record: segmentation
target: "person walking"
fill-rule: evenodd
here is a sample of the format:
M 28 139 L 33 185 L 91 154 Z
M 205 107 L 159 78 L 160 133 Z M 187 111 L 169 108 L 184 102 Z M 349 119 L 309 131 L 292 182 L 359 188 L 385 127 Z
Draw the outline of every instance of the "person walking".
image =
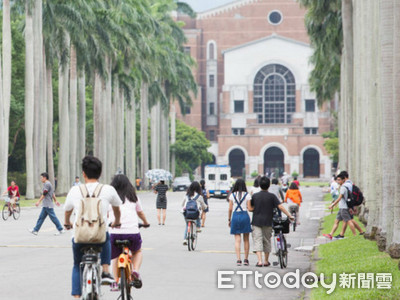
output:
M 79 176 L 76 176 L 75 179 L 74 184 L 73 182 L 72 186 L 77 186 L 81 184 Z
M 254 249 L 256 252 L 258 261 L 255 267 L 260 267 L 264 266 L 266 267 L 270 266 L 269 259 L 269 255 L 271 251 L 272 224 L 273 220 L 274 209 L 277 208 L 289 217 L 290 220 L 294 220 L 293 216 L 285 209 L 276 196 L 268 191 L 270 184 L 270 179 L 264 175 L 260 180 L 261 191 L 253 195 L 251 199 L 247 204 L 249 212 L 253 212 L 252 225 L 252 234 L 254 245 Z M 262 256 L 263 251 L 264 253 L 264 261 L 263 263 Z
M 141 250 L 142 240 L 139 229 L 139 217 L 143 222 L 144 227 L 148 227 L 149 224 L 143 211 L 141 201 L 137 196 L 134 187 L 126 175 L 121 174 L 115 176 L 110 186 L 114 187 L 122 201 L 122 205 L 120 206 L 121 216 L 120 218 L 121 228 L 110 228 L 111 256 L 111 260 L 114 278 L 118 278 L 118 267 L 117 260 L 122 250 L 114 244 L 116 240 L 129 240 L 131 243 L 129 247 L 132 253 L 132 274 L 134 288 L 142 288 L 142 280 L 139 274 L 139 270 L 142 263 L 143 256 Z M 118 285 L 115 281 L 111 286 L 111 291 L 118 291 Z M 115 219 L 112 209 L 109 213 L 109 221 L 113 222 Z
M 279 183 L 277 178 L 273 178 L 271 182 L 272 183 L 269 188 L 268 191 L 269 192 L 275 195 L 281 203 L 282 202 L 284 201 L 284 195 L 282 189 L 279 185 L 278 183 Z
M 259 185 L 259 181 L 261 177 L 262 176 L 257 176 L 254 181 L 253 185 L 250 190 L 250 194 L 251 196 L 256 193 L 260 191 L 261 191 L 261 189 Z
M 200 182 L 200 184 L 202 191 L 202 196 L 204 201 L 207 206 L 208 207 L 202 210 L 201 219 L 201 227 L 205 227 L 206 214 L 209 212 L 209 205 L 208 200 L 210 197 L 209 191 L 206 188 L 205 184 L 205 180 L 202 179 Z
M 45 172 L 40 175 L 40 179 L 43 184 L 42 194 L 38 201 L 35 204 L 37 208 L 43 200 L 42 209 L 36 224 L 34 228 L 27 230 L 36 236 L 45 220 L 48 215 L 56 227 L 58 231 L 55 235 L 59 235 L 65 233 L 65 231 L 55 213 L 54 208 L 54 203 L 58 206 L 61 204 L 57 201 L 52 184 L 49 180 L 49 175 Z
M 157 213 L 158 225 L 165 225 L 166 216 L 167 202 L 166 192 L 169 190 L 168 185 L 166 185 L 164 180 L 160 180 L 160 182 L 155 186 L 154 187 L 154 191 L 157 195 L 156 203 Z M 162 216 L 162 223 L 161 220 L 161 214 Z
M 249 241 L 249 235 L 251 231 L 250 217 L 247 211 L 247 202 L 251 200 L 251 197 L 247 190 L 245 182 L 242 178 L 238 178 L 232 190 L 229 200 L 228 223 L 231 229 L 230 233 L 235 236 L 235 250 L 237 258 L 237 265 L 240 266 L 242 265 L 241 254 L 241 238 L 243 234 L 244 252 L 245 252 L 243 264 L 248 267 L 249 263 L 249 259 L 248 261 L 250 244 Z
M 300 220 L 299 208 L 302 202 L 302 196 L 297 184 L 294 182 L 292 182 L 289 187 L 288 191 L 286 193 L 285 197 L 284 202 L 289 204 L 288 205 L 289 210 L 291 213 L 295 211 L 297 216 L 296 219 L 296 225 L 300 225 L 299 219 Z
M 76 227 L 77 220 L 82 200 L 86 198 L 82 191 L 83 187 L 89 195 L 97 195 L 101 202 L 101 210 L 103 221 L 106 225 L 110 223 L 107 220 L 107 214 L 109 206 L 111 205 L 115 219 L 111 226 L 112 228 L 120 225 L 120 206 L 122 202 L 114 187 L 106 184 L 102 186 L 98 180 L 100 178 L 102 170 L 102 163 L 98 158 L 91 156 L 85 156 L 82 161 L 82 172 L 85 184 L 79 186 L 75 186 L 71 188 L 67 195 L 64 207 L 65 213 L 65 217 L 64 226 L 68 229 Z M 108 226 L 106 232 L 105 242 L 100 244 L 75 243 L 74 230 L 73 231 L 72 245 L 73 255 L 72 286 L 71 295 L 75 298 L 80 298 L 81 294 L 81 272 L 80 265 L 83 255 L 82 249 L 88 245 L 101 247 L 101 261 L 102 267 L 101 284 L 111 284 L 115 282 L 113 277 L 109 272 L 109 267 L 111 259 L 111 246 Z M 75 218 L 72 225 L 70 220 L 71 216 L 75 210 Z

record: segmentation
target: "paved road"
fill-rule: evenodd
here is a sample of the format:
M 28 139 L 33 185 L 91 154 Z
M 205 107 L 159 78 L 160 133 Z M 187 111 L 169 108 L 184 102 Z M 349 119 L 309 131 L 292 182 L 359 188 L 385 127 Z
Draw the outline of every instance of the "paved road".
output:
M 255 268 L 256 256 L 251 254 L 249 267 L 237 267 L 234 251 L 234 238 L 230 236 L 227 224 L 227 214 L 228 206 L 226 200 L 210 199 L 210 210 L 205 227 L 200 235 L 196 252 L 188 252 L 187 247 L 182 245 L 184 226 L 184 220 L 179 211 L 184 194 L 182 192 L 168 193 L 168 206 L 166 226 L 157 226 L 154 194 L 146 192 L 140 194 L 146 214 L 152 226 L 148 229 L 142 230 L 144 257 L 142 268 L 143 288 L 134 292 L 134 299 L 155 299 L 160 297 L 170 299 L 227 299 L 231 300 L 242 299 L 244 295 L 250 299 L 299 299 L 305 292 L 304 288 L 292 289 L 281 287 L 277 289 L 255 288 L 253 275 L 248 279 L 246 290 L 241 287 L 240 275 L 234 278 L 235 289 L 217 289 L 217 271 L 222 270 L 238 271 L 242 270 L 259 271 L 265 274 L 272 271 L 282 274 L 299 269 L 302 274 L 310 270 L 310 252 L 294 251 L 296 247 L 314 245 L 318 230 L 318 219 L 323 215 L 322 192 L 321 188 L 311 187 L 301 189 L 305 201 L 301 209 L 301 224 L 296 232 L 288 234 L 288 242 L 292 245 L 289 255 L 289 267 L 284 271 L 277 267 Z M 0 281 L 1 299 L 13 300 L 18 299 L 71 299 L 70 294 L 72 261 L 71 238 L 69 233 L 59 236 L 54 236 L 56 229 L 49 219 L 46 220 L 38 236 L 31 235 L 26 229 L 33 227 L 40 212 L 39 208 L 24 208 L 20 220 L 0 221 Z M 118 299 L 116 294 L 104 289 L 104 299 Z M 56 208 L 57 215 L 63 220 L 63 208 Z M 271 256 L 270 261 L 276 261 L 276 256 Z

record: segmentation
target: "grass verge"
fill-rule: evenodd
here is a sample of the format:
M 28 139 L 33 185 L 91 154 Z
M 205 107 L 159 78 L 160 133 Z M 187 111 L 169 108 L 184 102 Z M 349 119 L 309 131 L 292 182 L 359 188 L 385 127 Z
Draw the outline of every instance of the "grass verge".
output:
M 318 255 L 320 259 L 317 263 L 316 270 L 318 274 L 324 273 L 327 283 L 331 282 L 334 274 L 336 274 L 336 289 L 332 294 L 328 295 L 325 288 L 321 287 L 314 289 L 311 294 L 311 299 L 315 300 L 326 299 L 366 299 L 400 299 L 400 273 L 398 269 L 399 260 L 391 259 L 389 255 L 378 251 L 376 242 L 367 240 L 360 235 L 352 236 L 351 231 L 347 230 L 344 239 L 325 244 L 319 246 Z M 388 273 L 392 274 L 391 289 L 377 289 L 376 280 L 373 280 L 374 287 L 369 289 L 358 288 L 358 284 L 357 275 L 363 273 L 372 273 L 376 275 L 378 273 Z M 355 274 L 356 278 L 355 283 L 355 288 L 342 288 L 339 281 L 341 273 L 351 274 Z M 322 232 L 327 234 L 331 229 L 336 216 L 337 207 L 332 214 L 325 217 L 324 220 Z M 330 194 L 326 194 L 325 198 L 330 204 Z

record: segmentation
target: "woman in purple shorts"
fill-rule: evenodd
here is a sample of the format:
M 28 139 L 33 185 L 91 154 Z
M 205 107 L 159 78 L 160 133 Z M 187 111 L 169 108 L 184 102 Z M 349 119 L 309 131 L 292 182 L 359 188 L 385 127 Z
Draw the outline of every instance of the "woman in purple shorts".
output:
M 124 240 L 126 239 L 132 241 L 130 248 L 133 256 L 132 261 L 133 261 L 132 276 L 134 279 L 133 284 L 136 288 L 140 288 L 142 286 L 142 282 L 138 272 L 142 262 L 142 254 L 141 247 L 142 241 L 139 229 L 139 217 L 143 222 L 144 226 L 148 225 L 148 223 L 142 208 L 141 202 L 136 195 L 135 189 L 126 175 L 115 175 L 111 184 L 116 190 L 123 203 L 120 207 L 121 215 L 121 228 L 110 228 L 111 255 L 114 277 L 117 278 L 117 265 L 116 261 L 122 250 L 114 245 L 115 240 Z M 111 287 L 111 291 L 117 291 L 119 286 L 115 282 Z M 113 220 L 114 216 L 111 210 L 109 217 L 111 222 Z

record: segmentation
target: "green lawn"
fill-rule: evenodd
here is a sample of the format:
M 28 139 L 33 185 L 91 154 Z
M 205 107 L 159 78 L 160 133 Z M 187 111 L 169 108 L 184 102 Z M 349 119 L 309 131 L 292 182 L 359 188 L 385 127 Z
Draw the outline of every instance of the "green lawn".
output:
M 313 300 L 326 299 L 400 299 L 400 273 L 398 267 L 399 260 L 394 260 L 386 253 L 379 252 L 376 245 L 376 242 L 367 240 L 360 235 L 352 236 L 351 231 L 347 230 L 344 239 L 325 244 L 319 246 L 318 252 L 318 256 L 321 260 L 317 261 L 317 274 L 324 273 L 328 283 L 332 281 L 334 272 L 337 278 L 336 290 L 328 296 L 325 288 L 321 287 L 313 290 L 311 297 Z M 362 289 L 357 287 L 357 279 L 355 283 L 356 288 L 352 289 L 348 288 L 341 288 L 339 285 L 339 273 L 351 274 L 352 273 L 358 274 L 367 273 L 388 273 L 392 274 L 392 287 L 390 290 L 373 288 L 369 289 Z M 326 217 L 325 216 L 322 233 L 329 233 L 333 224 L 336 215 L 337 207 L 333 214 Z M 326 194 L 325 198 L 330 204 L 330 194 Z

